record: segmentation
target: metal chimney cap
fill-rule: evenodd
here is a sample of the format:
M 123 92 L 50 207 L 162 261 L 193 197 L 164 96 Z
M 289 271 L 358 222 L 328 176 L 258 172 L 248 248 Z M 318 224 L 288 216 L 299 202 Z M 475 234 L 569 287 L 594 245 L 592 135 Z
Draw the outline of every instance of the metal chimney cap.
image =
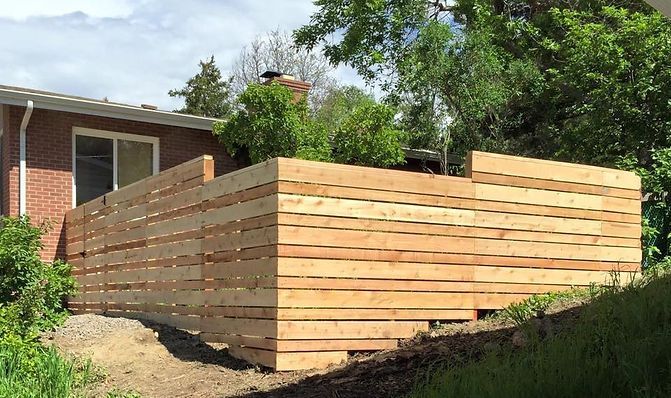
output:
M 262 78 L 268 79 L 279 78 L 290 80 L 295 80 L 295 78 L 293 75 L 285 73 L 275 71 L 271 71 L 269 70 L 260 75 L 261 79 Z
M 267 78 L 280 77 L 284 74 L 280 72 L 267 70 L 259 76 L 262 78 Z

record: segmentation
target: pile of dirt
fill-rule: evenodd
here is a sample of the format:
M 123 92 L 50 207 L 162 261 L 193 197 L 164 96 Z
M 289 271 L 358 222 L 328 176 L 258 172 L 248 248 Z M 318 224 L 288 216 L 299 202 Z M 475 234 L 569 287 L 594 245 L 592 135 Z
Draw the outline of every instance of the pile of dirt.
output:
M 102 396 L 111 389 L 134 390 L 146 397 L 339 397 L 396 397 L 405 395 L 411 391 L 415 383 L 433 369 L 448 365 L 453 366 L 476 360 L 485 353 L 510 344 L 517 328 L 499 321 L 489 320 L 445 325 L 401 343 L 398 349 L 373 353 L 352 354 L 348 362 L 319 371 L 274 372 L 256 367 L 228 355 L 225 344 L 203 344 L 195 334 L 151 322 L 108 317 L 97 315 L 71 316 L 62 328 L 43 337 L 66 352 L 91 358 L 95 364 L 103 367 L 108 375 L 107 379 L 93 391 L 93 396 Z M 567 306 L 548 316 L 555 325 L 572 324 L 578 314 L 578 307 Z
M 306 372 L 276 373 L 261 369 L 227 355 L 226 345 L 205 344 L 201 342 L 196 334 L 151 322 L 96 315 L 77 315 L 69 317 L 62 327 L 41 337 L 44 342 L 54 344 L 65 352 L 91 359 L 95 365 L 102 367 L 107 375 L 106 379 L 91 392 L 92 396 L 105 396 L 106 392 L 114 389 L 136 391 L 144 397 L 231 397 L 261 390 L 271 390 L 296 381 L 313 373 Z

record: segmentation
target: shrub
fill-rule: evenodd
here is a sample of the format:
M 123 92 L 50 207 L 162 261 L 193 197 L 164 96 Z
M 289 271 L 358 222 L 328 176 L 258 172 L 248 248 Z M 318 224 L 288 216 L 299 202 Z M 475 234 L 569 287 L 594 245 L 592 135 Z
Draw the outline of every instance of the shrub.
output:
M 340 163 L 380 167 L 386 167 L 405 163 L 405 155 L 401 144 L 405 139 L 405 133 L 394 125 L 394 110 L 388 106 L 371 102 L 361 105 L 348 115 L 334 134 L 334 158 L 336 162 Z
M 246 157 L 254 164 L 276 157 L 295 157 L 309 160 L 326 161 L 330 160 L 331 150 L 326 129 L 317 124 L 310 119 L 309 110 L 305 99 L 295 102 L 293 91 L 275 82 L 270 85 L 250 84 L 238 99 L 242 107 L 229 120 L 214 123 L 213 133 L 226 148 L 230 155 L 242 160 Z
M 65 296 L 76 293 L 76 281 L 70 274 L 71 267 L 60 260 L 50 264 L 41 260 L 40 253 L 42 247 L 41 238 L 48 228 L 46 224 L 34 227 L 27 216 L 18 218 L 4 217 L 0 220 L 0 272 L 3 276 L 0 280 L 0 338 L 6 335 L 13 335 L 29 338 L 38 331 L 50 328 L 62 321 L 66 315 L 63 303 Z
M 41 238 L 48 229 L 48 225 L 33 226 L 26 216 L 17 218 L 5 217 L 0 219 L 0 301 L 0 397 L 34 398 L 65 398 L 72 395 L 73 390 L 89 382 L 91 375 L 90 363 L 62 357 L 53 347 L 44 348 L 38 340 L 39 332 L 53 327 L 62 321 L 67 314 L 63 305 L 64 298 L 76 292 L 75 279 L 70 275 L 71 267 L 62 261 L 48 263 L 41 260 L 40 253 L 42 247 Z

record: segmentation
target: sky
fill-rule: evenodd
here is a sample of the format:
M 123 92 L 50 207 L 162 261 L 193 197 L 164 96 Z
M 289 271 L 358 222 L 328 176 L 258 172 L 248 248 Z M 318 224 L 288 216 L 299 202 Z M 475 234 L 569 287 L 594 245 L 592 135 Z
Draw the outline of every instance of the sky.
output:
M 181 106 L 181 101 L 167 95 L 169 89 L 182 87 L 187 79 L 198 72 L 198 61 L 213 55 L 223 74 L 227 75 L 242 48 L 257 36 L 274 29 L 290 31 L 309 22 L 309 17 L 315 10 L 311 0 L 85 0 L 24 0 L 4 2 L 0 9 L 0 84 L 18 86 L 101 99 L 138 105 L 144 103 L 157 105 L 161 109 L 172 110 Z M 332 75 L 344 83 L 363 85 L 353 70 L 341 66 Z

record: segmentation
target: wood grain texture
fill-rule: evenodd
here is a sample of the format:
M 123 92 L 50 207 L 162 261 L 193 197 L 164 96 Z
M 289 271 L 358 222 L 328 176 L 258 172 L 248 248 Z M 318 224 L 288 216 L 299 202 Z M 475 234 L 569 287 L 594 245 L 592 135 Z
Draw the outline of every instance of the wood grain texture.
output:
M 640 179 L 631 173 L 603 168 L 476 152 L 468 156 L 466 178 L 441 176 L 277 158 L 214 179 L 211 157 L 201 157 L 73 209 L 66 216 L 66 253 L 79 284 L 79 294 L 68 303 L 74 313 L 104 313 L 143 318 L 201 332 L 201 340 L 229 344 L 231 355 L 281 371 L 325 366 L 346 359 L 348 351 L 396 348 L 397 341 L 427 329 L 430 321 L 470 320 L 478 310 L 498 309 L 535 294 L 609 282 L 614 270 L 624 283 L 640 273 Z

